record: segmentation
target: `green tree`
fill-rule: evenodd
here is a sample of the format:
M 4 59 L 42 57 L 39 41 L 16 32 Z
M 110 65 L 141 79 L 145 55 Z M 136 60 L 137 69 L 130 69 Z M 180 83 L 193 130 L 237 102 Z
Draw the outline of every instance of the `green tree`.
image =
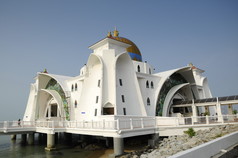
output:
M 233 110 L 233 114 L 237 114 L 237 110 Z
M 194 136 L 195 136 L 196 133 L 193 128 L 189 128 L 186 132 L 185 130 L 184 133 L 189 135 L 190 138 Z

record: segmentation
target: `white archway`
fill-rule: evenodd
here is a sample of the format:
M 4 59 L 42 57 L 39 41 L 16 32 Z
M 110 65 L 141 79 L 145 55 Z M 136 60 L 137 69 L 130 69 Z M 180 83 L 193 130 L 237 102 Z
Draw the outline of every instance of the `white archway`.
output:
M 189 85 L 189 83 L 185 83 L 183 84 L 177 85 L 172 88 L 171 88 L 166 97 L 165 100 L 163 108 L 163 113 L 162 113 L 164 117 L 169 115 L 169 110 L 173 96 L 182 88 Z
M 38 118 L 41 120 L 65 120 L 65 115 L 63 111 L 63 104 L 62 99 L 58 92 L 54 90 L 43 89 L 38 93 L 40 93 L 39 100 L 39 105 Z

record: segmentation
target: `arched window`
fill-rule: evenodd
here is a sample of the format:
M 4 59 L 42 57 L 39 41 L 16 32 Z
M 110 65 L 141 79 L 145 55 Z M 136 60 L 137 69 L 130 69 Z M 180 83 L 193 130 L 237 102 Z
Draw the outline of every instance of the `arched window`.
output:
M 73 93 L 74 89 L 74 85 L 72 84 L 71 90 Z
M 147 106 L 151 105 L 150 104 L 150 100 L 148 96 L 147 101 Z
M 119 79 L 119 83 L 121 87 L 123 85 L 122 80 L 123 79 Z
M 76 109 L 77 107 L 77 101 L 75 99 L 75 105 L 74 103 Z
M 148 79 L 146 83 L 146 88 L 149 88 L 149 84 Z
M 101 84 L 99 79 L 98 82 L 98 87 L 100 87 L 100 83 Z
M 122 102 L 124 103 L 125 102 L 125 98 L 124 95 L 121 95 Z
M 153 90 L 154 86 L 153 81 L 151 81 L 151 87 Z
M 77 83 L 75 83 L 75 91 L 77 91 Z
M 137 69 L 137 71 L 140 72 L 140 66 L 138 64 Z

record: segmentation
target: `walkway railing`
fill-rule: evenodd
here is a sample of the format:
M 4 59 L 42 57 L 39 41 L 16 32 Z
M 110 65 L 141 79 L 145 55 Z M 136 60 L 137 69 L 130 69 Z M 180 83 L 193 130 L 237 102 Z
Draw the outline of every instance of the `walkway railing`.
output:
M 60 129 L 74 129 L 79 130 L 83 129 L 92 130 L 121 130 L 121 131 L 125 130 L 146 129 L 166 127 L 192 126 L 207 125 L 221 124 L 234 123 L 238 123 L 238 115 L 224 115 L 220 117 L 214 116 L 209 116 L 187 117 L 149 117 L 127 116 L 117 116 L 113 117 L 112 116 L 110 120 L 106 120 L 106 117 L 103 117 L 103 119 L 98 121 L 19 121 L 21 122 L 15 121 L 4 121 L 0 122 L 0 132 L 8 131 L 12 129 L 19 130 L 27 129 L 31 128 Z
M 187 126 L 185 125 L 189 126 L 204 125 L 221 124 L 236 123 L 238 124 L 238 115 L 223 115 L 221 116 L 206 116 L 188 117 L 156 117 L 157 121 L 156 120 L 156 125 L 157 127 L 164 126 Z

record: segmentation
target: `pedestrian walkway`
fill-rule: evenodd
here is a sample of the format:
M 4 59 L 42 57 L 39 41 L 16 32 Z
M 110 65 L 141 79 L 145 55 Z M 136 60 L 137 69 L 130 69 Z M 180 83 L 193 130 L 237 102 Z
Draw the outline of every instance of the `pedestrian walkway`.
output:
M 110 121 L 104 116 L 102 120 L 96 121 L 20 121 L 20 125 L 17 121 L 4 121 L 0 122 L 0 134 L 16 134 L 36 132 L 40 133 L 53 134 L 60 132 L 64 132 L 78 134 L 82 134 L 99 136 L 108 137 L 118 137 L 122 138 L 141 135 L 152 134 L 159 133 L 160 136 L 164 136 L 177 135 L 183 134 L 183 131 L 191 127 L 197 129 L 204 129 L 219 125 L 228 124 L 238 124 L 238 115 L 224 115 L 220 116 L 209 116 L 187 117 L 152 117 L 118 116 L 110 117 Z

